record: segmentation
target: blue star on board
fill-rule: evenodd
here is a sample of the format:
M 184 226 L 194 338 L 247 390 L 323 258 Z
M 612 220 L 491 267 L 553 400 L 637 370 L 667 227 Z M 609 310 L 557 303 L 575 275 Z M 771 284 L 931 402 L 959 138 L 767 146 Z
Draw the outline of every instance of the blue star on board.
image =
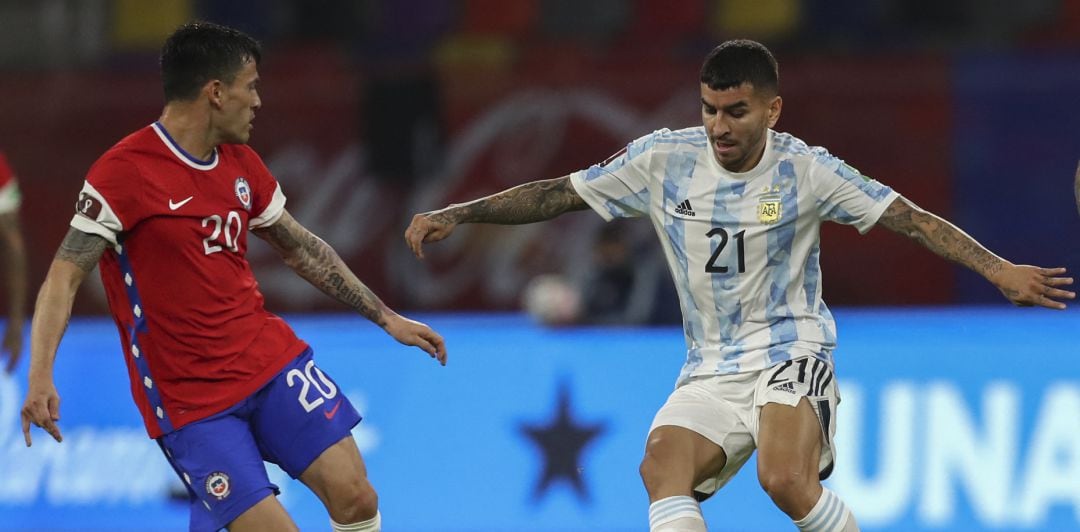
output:
M 603 423 L 587 424 L 581 423 L 573 419 L 569 386 L 565 381 L 559 383 L 555 416 L 546 424 L 521 423 L 520 430 L 541 450 L 543 461 L 543 471 L 534 489 L 532 496 L 534 502 L 539 501 L 556 482 L 565 482 L 572 488 L 580 502 L 589 502 L 589 494 L 582 475 L 581 455 L 587 445 L 604 432 L 605 428 Z

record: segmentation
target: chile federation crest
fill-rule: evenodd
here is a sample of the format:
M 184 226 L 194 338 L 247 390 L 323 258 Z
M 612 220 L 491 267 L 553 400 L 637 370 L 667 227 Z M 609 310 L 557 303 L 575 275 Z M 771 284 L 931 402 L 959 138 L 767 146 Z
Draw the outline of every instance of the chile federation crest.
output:
M 212 472 L 207 478 L 205 485 L 206 492 L 219 500 L 223 499 L 229 495 L 231 491 L 229 476 L 223 472 Z
M 234 186 L 235 194 L 242 205 L 246 210 L 250 211 L 251 207 L 251 190 L 248 182 L 242 175 L 235 180 Z

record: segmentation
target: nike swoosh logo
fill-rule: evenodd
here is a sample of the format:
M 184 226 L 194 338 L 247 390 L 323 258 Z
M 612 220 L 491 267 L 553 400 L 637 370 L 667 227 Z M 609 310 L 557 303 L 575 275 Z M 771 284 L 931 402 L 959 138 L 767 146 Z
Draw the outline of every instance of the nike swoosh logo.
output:
M 327 420 L 332 420 L 335 416 L 338 410 L 341 405 L 342 401 L 340 398 L 339 400 L 331 410 L 323 412 Z
M 168 204 L 170 209 L 174 211 L 178 209 L 193 199 L 193 196 L 189 196 L 189 197 L 179 202 L 174 203 L 170 197 L 170 199 Z

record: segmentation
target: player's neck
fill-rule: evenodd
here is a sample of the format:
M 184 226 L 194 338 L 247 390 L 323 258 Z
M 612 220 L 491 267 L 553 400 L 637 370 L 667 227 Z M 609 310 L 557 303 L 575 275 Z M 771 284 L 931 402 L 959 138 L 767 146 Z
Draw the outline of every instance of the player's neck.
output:
M 158 121 L 171 137 L 184 151 L 201 160 L 209 160 L 218 143 L 215 139 L 209 124 L 209 118 L 182 103 L 173 102 L 165 106 L 161 116 Z

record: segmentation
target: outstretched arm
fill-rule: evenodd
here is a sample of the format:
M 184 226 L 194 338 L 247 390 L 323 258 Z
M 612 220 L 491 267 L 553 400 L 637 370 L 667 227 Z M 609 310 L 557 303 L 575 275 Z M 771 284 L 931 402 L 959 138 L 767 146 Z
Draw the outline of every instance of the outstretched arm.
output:
M 417 346 L 445 365 L 446 351 L 443 339 L 426 325 L 400 316 L 388 307 L 365 285 L 352 272 L 331 246 L 302 226 L 286 210 L 277 222 L 270 226 L 253 230 L 254 234 L 269 243 L 293 271 L 313 285 L 340 302 L 348 306 L 378 325 L 403 344 Z
M 1057 300 L 1074 299 L 1075 293 L 1057 288 L 1072 284 L 1072 278 L 1058 277 L 1066 272 L 1065 268 L 1042 268 L 1025 265 L 1016 265 L 992 253 L 968 235 L 947 221 L 918 207 L 903 197 L 897 197 L 877 222 L 900 234 L 910 237 L 940 256 L 965 266 L 981 275 L 997 287 L 1010 301 L 1019 306 L 1038 305 L 1055 309 L 1065 309 L 1065 304 Z
M 13 372 L 21 356 L 25 309 L 28 289 L 27 284 L 27 265 L 25 245 L 21 235 L 16 211 L 0 214 L 0 259 L 4 272 L 4 285 L 8 293 L 6 326 L 0 345 L 0 359 L 8 357 L 5 369 L 8 374 Z
M 417 257 L 423 258 L 422 243 L 433 242 L 446 238 L 458 223 L 487 223 L 509 225 L 527 224 L 551 219 L 566 212 L 585 209 L 589 207 L 577 193 L 571 184 L 569 175 L 555 179 L 534 181 L 486 197 L 462 204 L 453 204 L 443 209 L 415 215 L 405 233 L 407 243 Z
M 57 350 L 68 323 L 75 295 L 86 276 L 97 264 L 107 245 L 107 241 L 102 237 L 85 233 L 72 228 L 68 232 L 54 258 L 37 298 L 31 330 L 31 357 L 27 393 L 21 413 L 22 429 L 27 446 L 31 446 L 30 425 L 36 425 L 44 429 L 57 441 L 63 441 L 58 425 L 60 400 L 53 381 L 53 369 Z

